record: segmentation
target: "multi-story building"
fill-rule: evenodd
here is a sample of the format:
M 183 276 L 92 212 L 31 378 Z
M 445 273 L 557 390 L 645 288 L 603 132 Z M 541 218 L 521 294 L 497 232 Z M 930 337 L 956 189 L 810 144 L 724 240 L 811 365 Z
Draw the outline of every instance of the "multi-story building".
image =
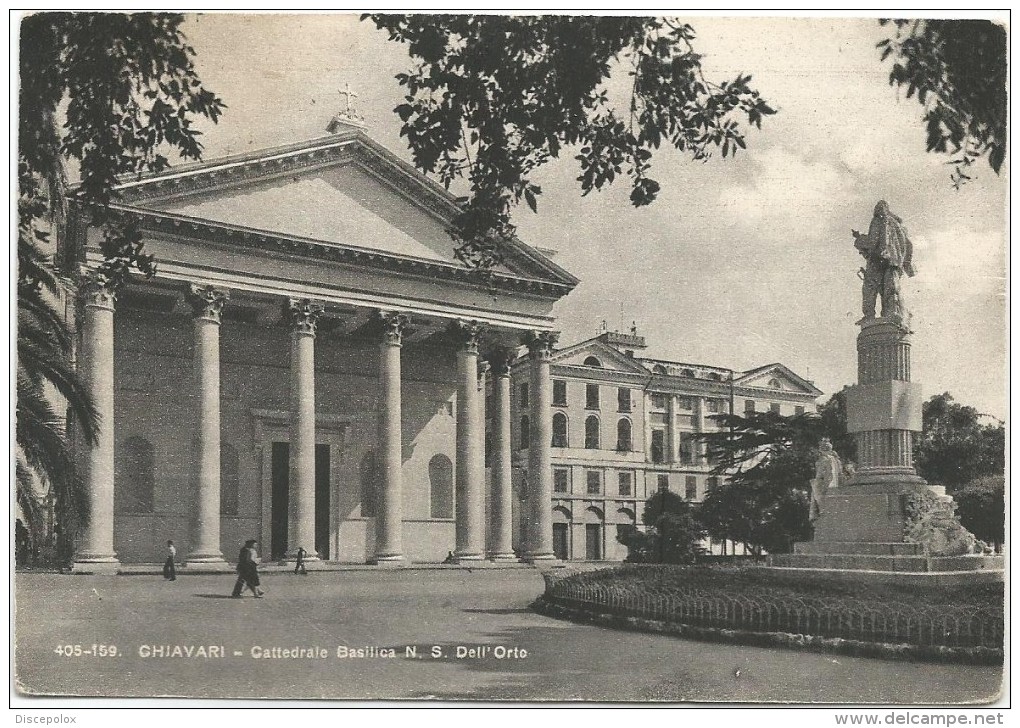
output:
M 717 481 L 698 434 L 719 428 L 713 414 L 770 410 L 786 415 L 815 411 L 820 389 L 779 362 L 744 371 L 640 357 L 646 339 L 632 333 L 609 332 L 556 351 L 551 357 L 553 494 L 551 503 L 554 552 L 566 560 L 623 560 L 627 550 L 616 538 L 620 530 L 639 524 L 644 501 L 656 491 L 667 489 L 697 503 Z M 528 496 L 527 451 L 529 446 L 531 409 L 527 363 L 521 360 L 512 370 L 512 429 L 515 490 L 520 503 Z M 525 544 L 522 522 L 515 523 L 515 539 Z

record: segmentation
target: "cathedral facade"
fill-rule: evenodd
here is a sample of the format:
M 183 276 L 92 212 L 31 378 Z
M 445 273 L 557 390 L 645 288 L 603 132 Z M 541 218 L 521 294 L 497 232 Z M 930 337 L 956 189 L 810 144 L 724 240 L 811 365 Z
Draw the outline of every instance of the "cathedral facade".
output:
M 82 571 L 116 570 L 121 563 L 160 561 L 168 538 L 188 565 L 225 566 L 247 539 L 258 539 L 263 560 L 289 560 L 302 547 L 312 560 L 386 564 L 442 560 L 451 550 L 459 560 L 552 558 L 551 500 L 552 474 L 548 454 L 537 453 L 531 467 L 547 491 L 515 503 L 511 490 L 510 365 L 524 350 L 535 391 L 550 390 L 552 306 L 578 282 L 537 250 L 517 241 L 507 244 L 501 263 L 485 281 L 457 260 L 447 228 L 458 211 L 456 199 L 350 124 L 333 124 L 330 135 L 309 142 L 182 167 L 119 185 L 116 211 L 137 221 L 158 272 L 113 291 L 95 279 L 83 288 L 76 316 L 81 372 L 93 392 L 103 422 L 100 440 L 80 453 L 89 495 L 90 523 L 78 539 L 75 568 Z M 79 222 L 71 238 L 86 280 L 103 261 L 98 232 Z M 497 460 L 485 475 L 485 419 L 506 423 L 494 444 Z M 548 406 L 535 412 L 536 428 L 552 427 Z M 522 542 L 512 528 L 515 518 L 529 529 Z M 485 398 L 487 377 L 496 397 Z

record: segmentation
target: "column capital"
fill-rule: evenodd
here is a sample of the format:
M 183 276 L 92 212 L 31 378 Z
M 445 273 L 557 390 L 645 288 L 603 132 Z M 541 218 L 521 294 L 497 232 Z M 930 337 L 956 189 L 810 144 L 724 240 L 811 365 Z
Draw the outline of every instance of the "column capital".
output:
M 380 343 L 392 346 L 401 346 L 403 333 L 409 322 L 409 318 L 406 314 L 395 311 L 389 311 L 377 310 L 375 316 L 375 321 L 377 326 L 380 339 Z
M 79 287 L 78 292 L 81 302 L 87 307 L 98 308 L 113 311 L 117 293 L 110 282 L 94 274 L 89 274 Z
M 500 377 L 505 378 L 509 377 L 512 364 L 516 358 L 515 353 L 512 349 L 502 346 L 495 346 L 485 354 L 487 359 L 491 366 L 491 369 L 495 377 Z
M 453 321 L 450 325 L 449 330 L 454 341 L 460 350 L 478 355 L 481 337 L 485 329 L 484 325 L 477 321 L 471 320 L 460 319 Z
M 317 322 L 324 310 L 324 306 L 321 302 L 305 298 L 289 298 L 287 312 L 291 322 L 292 330 L 297 333 L 315 336 Z
M 532 331 L 527 334 L 524 339 L 524 344 L 528 347 L 530 356 L 535 361 L 549 361 L 559 337 L 559 332 L 551 331 Z
M 187 298 L 192 307 L 194 318 L 207 320 L 216 323 L 220 323 L 223 306 L 229 298 L 229 290 L 209 285 L 193 284 L 188 285 Z
M 490 372 L 492 367 L 488 361 L 483 360 L 479 360 L 477 366 L 477 376 L 480 384 L 484 379 L 486 375 Z

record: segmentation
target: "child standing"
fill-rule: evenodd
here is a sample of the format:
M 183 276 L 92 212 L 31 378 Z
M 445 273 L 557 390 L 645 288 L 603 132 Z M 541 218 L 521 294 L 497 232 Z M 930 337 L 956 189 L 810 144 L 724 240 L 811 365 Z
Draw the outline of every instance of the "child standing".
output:
M 176 564 L 175 566 L 176 549 L 172 540 L 167 540 L 167 557 L 163 567 L 163 575 L 166 580 L 172 581 L 176 580 Z

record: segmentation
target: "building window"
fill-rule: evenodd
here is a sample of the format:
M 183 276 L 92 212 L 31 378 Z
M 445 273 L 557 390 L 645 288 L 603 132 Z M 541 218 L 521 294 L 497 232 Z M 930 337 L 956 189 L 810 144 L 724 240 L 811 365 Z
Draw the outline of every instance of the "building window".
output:
M 552 399 L 552 404 L 556 406 L 567 406 L 566 380 L 553 380 Z
M 527 408 L 529 405 L 529 390 L 528 383 L 522 382 L 519 386 L 519 404 L 521 408 Z
M 652 394 L 650 398 L 651 408 L 655 410 L 665 410 L 667 405 L 666 402 L 666 396 L 662 394 Z
M 143 437 L 133 436 L 124 441 L 122 446 L 121 477 L 116 479 L 117 486 L 114 490 L 115 494 L 115 501 L 119 500 L 119 511 L 131 513 L 152 513 L 154 509 L 155 465 L 154 446 Z M 118 500 L 116 494 L 121 496 Z
M 706 492 L 713 490 L 719 486 L 719 477 L 715 476 L 712 476 L 707 479 L 706 488 Z
M 680 375 L 687 378 L 695 378 L 695 375 L 694 371 L 688 368 L 684 368 L 686 369 L 681 370 Z
M 361 458 L 359 471 L 361 491 L 361 515 L 366 518 L 375 516 L 376 486 L 376 470 L 374 453 L 370 450 Z
M 619 495 L 622 496 L 629 497 L 633 495 L 633 477 L 631 472 L 618 472 L 618 485 Z
M 595 384 L 586 384 L 586 409 L 599 409 L 600 405 L 599 389 L 599 385 Z
M 525 415 L 521 417 L 520 423 L 519 444 L 519 449 L 526 449 L 529 447 L 530 437 L 530 421 L 528 416 Z
M 599 420 L 596 416 L 592 415 L 586 418 L 585 423 L 585 449 L 600 449 L 600 425 Z
M 681 464 L 691 464 L 694 462 L 697 443 L 694 436 L 689 433 L 681 433 L 680 437 L 679 456 Z
M 627 418 L 622 418 L 618 421 L 617 432 L 617 445 L 616 449 L 621 452 L 629 452 L 633 449 L 632 444 L 632 430 L 631 423 Z
M 668 373 L 664 365 L 656 364 L 653 368 L 653 373 L 659 375 L 664 375 Z
M 692 411 L 694 408 L 694 398 L 689 396 L 680 396 L 679 399 L 679 407 L 681 410 Z
M 804 415 L 805 413 L 805 407 L 803 406 L 795 406 L 795 414 L 798 415 Z
M 696 476 L 686 476 L 685 483 L 685 499 L 690 500 L 696 500 L 697 496 L 697 480 Z
M 567 469 L 562 469 L 558 468 L 553 470 L 553 478 L 554 492 L 561 493 L 569 493 L 569 473 Z
M 602 363 L 598 358 L 594 356 L 589 356 L 584 360 L 583 365 L 587 366 L 602 368 Z
M 692 429 L 696 429 L 696 424 L 697 418 L 693 415 L 690 416 L 686 415 L 679 415 L 676 419 L 678 427 Z
M 769 408 L 770 412 L 777 414 L 781 414 L 781 405 L 778 403 L 770 403 Z
M 707 399 L 705 402 L 707 411 L 710 413 L 717 414 L 722 411 L 722 400 L 716 399 Z
M 552 416 L 552 447 L 564 448 L 568 446 L 567 425 L 567 418 L 565 414 L 558 412 Z
M 665 430 L 655 429 L 651 433 L 651 459 L 653 463 L 661 463 L 665 461 Z
M 230 516 L 237 516 L 239 504 L 239 459 L 237 450 L 231 444 L 221 443 L 220 460 L 221 494 L 220 503 L 220 509 L 221 515 Z
M 601 472 L 596 470 L 590 470 L 586 472 L 586 490 L 587 494 L 601 494 Z
M 618 388 L 618 412 L 631 412 L 631 393 L 629 388 Z
M 755 413 L 755 401 L 750 399 L 745 400 L 744 406 L 744 410 L 745 416 Z
M 430 514 L 433 519 L 450 519 L 454 517 L 453 486 L 453 465 L 451 459 L 443 454 L 437 454 L 430 459 L 429 466 L 430 494 Z
M 782 388 L 781 384 L 779 380 L 775 378 L 769 380 L 768 385 L 771 388 L 776 389 L 780 389 Z
M 722 377 L 721 373 L 715 372 L 710 372 L 708 375 L 708 379 L 715 381 L 721 381 Z
M 657 485 L 658 491 L 663 492 L 668 491 L 669 487 L 669 479 L 667 474 L 657 474 Z

